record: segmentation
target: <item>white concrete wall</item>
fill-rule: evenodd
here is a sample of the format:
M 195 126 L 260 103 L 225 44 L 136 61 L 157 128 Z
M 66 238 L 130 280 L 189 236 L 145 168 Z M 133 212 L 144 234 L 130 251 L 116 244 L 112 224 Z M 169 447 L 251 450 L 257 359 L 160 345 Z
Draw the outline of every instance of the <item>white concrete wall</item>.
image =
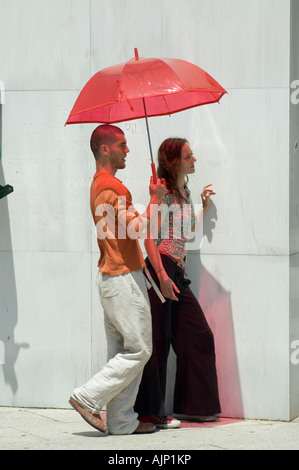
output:
M 290 63 L 291 98 L 290 113 L 290 181 L 289 185 L 290 197 L 290 335 L 291 355 L 290 376 L 290 413 L 292 417 L 298 415 L 299 405 L 299 344 L 299 323 L 298 319 L 299 291 L 299 258 L 298 254 L 299 250 L 299 193 L 298 189 L 299 173 L 299 91 L 299 49 L 298 51 L 299 39 L 298 23 L 299 21 L 299 2 L 293 0 L 291 4 L 291 40 Z
M 0 79 L 5 85 L 5 102 L 2 106 L 2 159 L 0 167 L 0 184 L 10 183 L 15 192 L 0 202 L 0 339 L 5 345 L 6 364 L 0 367 L 0 405 L 65 407 L 72 388 L 88 379 L 105 361 L 105 337 L 102 324 L 102 312 L 94 287 L 98 253 L 89 211 L 89 186 L 94 170 L 93 158 L 88 147 L 93 125 L 63 126 L 72 106 L 85 82 L 100 69 L 132 58 L 136 46 L 141 57 L 177 57 L 194 62 L 213 76 L 230 92 L 219 104 L 190 110 L 169 117 L 151 118 L 150 125 L 154 153 L 163 139 L 172 135 L 187 136 L 198 160 L 196 174 L 190 181 L 194 202 L 198 202 L 203 184 L 213 183 L 217 194 L 205 225 L 205 239 L 201 251 L 190 251 L 187 270 L 215 335 L 223 416 L 290 420 L 299 414 L 298 366 L 290 363 L 290 340 L 299 340 L 298 312 L 298 190 L 296 186 L 297 156 L 294 143 L 298 138 L 298 108 L 290 104 L 290 68 L 294 80 L 299 78 L 296 22 L 299 18 L 297 0 L 54 0 L 8 0 L 0 0 Z M 136 203 L 145 204 L 147 200 L 150 163 L 144 120 L 122 123 L 131 150 L 127 167 L 119 176 L 131 190 Z

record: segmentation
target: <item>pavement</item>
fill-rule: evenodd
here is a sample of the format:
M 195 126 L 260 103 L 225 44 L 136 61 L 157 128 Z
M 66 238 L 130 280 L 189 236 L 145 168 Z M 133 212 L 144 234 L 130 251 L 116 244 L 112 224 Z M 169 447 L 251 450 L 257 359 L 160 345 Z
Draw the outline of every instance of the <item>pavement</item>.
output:
M 69 409 L 50 409 L 28 408 L 0 407 L 0 450 L 102 450 L 108 464 L 121 464 L 128 463 L 121 460 L 130 454 L 132 460 L 138 453 L 142 455 L 142 451 L 153 451 L 153 456 L 168 456 L 168 463 L 189 463 L 188 454 L 189 450 L 194 463 L 194 451 L 207 450 L 299 450 L 299 417 L 291 422 L 256 420 L 238 420 L 221 418 L 215 423 L 191 423 L 183 422 L 181 428 L 170 430 L 159 430 L 152 434 L 115 436 L 111 435 L 104 436 L 86 423 L 76 411 Z M 128 462 L 136 467 L 141 466 L 141 462 L 133 460 Z M 187 461 L 173 462 L 176 458 L 187 459 Z M 163 461 L 156 461 L 157 466 L 162 466 Z M 145 459 L 143 463 L 149 463 L 149 459 Z

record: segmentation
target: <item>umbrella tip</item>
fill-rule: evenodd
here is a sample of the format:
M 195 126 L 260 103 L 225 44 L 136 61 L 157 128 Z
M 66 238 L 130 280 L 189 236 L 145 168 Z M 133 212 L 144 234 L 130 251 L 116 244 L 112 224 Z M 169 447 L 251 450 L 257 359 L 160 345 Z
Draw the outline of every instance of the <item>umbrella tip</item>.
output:
M 139 60 L 138 49 L 136 48 L 134 48 L 135 58 L 135 60 Z

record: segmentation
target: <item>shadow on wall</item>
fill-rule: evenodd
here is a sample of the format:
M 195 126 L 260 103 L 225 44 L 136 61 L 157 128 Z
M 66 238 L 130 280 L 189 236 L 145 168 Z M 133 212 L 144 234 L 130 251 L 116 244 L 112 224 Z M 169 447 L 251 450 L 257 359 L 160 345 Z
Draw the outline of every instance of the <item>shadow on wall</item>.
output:
M 240 383 L 237 357 L 235 341 L 233 319 L 230 292 L 226 291 L 210 272 L 206 269 L 202 263 L 199 251 L 188 255 L 187 269 L 188 277 L 192 280 L 191 288 L 199 301 L 214 335 L 219 389 L 221 407 L 222 411 L 221 416 L 235 418 L 243 418 L 244 414 Z M 166 400 L 167 412 L 171 414 L 172 409 L 175 363 L 176 359 L 173 351 L 171 351 L 168 366 L 168 381 L 166 395 Z M 211 207 L 205 217 L 204 224 L 204 234 L 210 244 L 212 242 L 213 234 L 217 219 L 217 209 L 212 201 Z
M 18 384 L 15 369 L 15 364 L 21 347 L 28 347 L 28 344 L 16 344 L 14 338 L 14 330 L 17 324 L 18 314 L 17 298 L 12 248 L 11 241 L 10 226 L 8 206 L 8 195 L 0 200 L 0 343 L 1 347 L 0 368 L 0 381 L 2 375 L 6 384 L 8 384 L 14 396 L 18 389 Z M 0 103 L 0 186 L 6 186 L 2 164 L 2 106 Z M 0 388 L 0 405 L 11 405 L 9 395 L 2 385 Z

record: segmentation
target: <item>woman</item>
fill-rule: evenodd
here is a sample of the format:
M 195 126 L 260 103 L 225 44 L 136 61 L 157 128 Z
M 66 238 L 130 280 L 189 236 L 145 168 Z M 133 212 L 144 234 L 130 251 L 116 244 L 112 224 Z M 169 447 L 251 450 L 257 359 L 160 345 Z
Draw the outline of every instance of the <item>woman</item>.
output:
M 215 421 L 220 410 L 215 359 L 214 338 L 200 306 L 189 286 L 190 282 L 185 276 L 184 267 L 186 259 L 186 247 L 187 237 L 183 229 L 190 223 L 194 227 L 195 217 L 188 187 L 188 175 L 195 173 L 195 160 L 187 139 L 177 138 L 168 138 L 159 147 L 157 176 L 166 180 L 167 190 L 159 205 L 163 207 L 158 239 L 154 240 L 150 235 L 144 242 L 148 257 L 146 261 L 148 270 L 155 281 L 160 284 L 160 289 L 166 300 L 163 304 L 153 289 L 149 289 L 153 328 L 153 352 L 151 358 L 145 367 L 135 407 L 135 411 L 139 414 L 139 420 L 143 422 L 151 422 L 162 428 L 173 428 L 180 426 L 180 421 L 166 416 L 164 402 L 165 398 L 168 356 L 171 344 L 176 354 L 177 360 L 173 411 L 176 418 L 188 420 Z M 196 216 L 202 218 L 210 206 L 210 198 L 215 192 L 207 184 L 202 193 L 202 211 Z M 186 213 L 191 220 L 186 220 Z

